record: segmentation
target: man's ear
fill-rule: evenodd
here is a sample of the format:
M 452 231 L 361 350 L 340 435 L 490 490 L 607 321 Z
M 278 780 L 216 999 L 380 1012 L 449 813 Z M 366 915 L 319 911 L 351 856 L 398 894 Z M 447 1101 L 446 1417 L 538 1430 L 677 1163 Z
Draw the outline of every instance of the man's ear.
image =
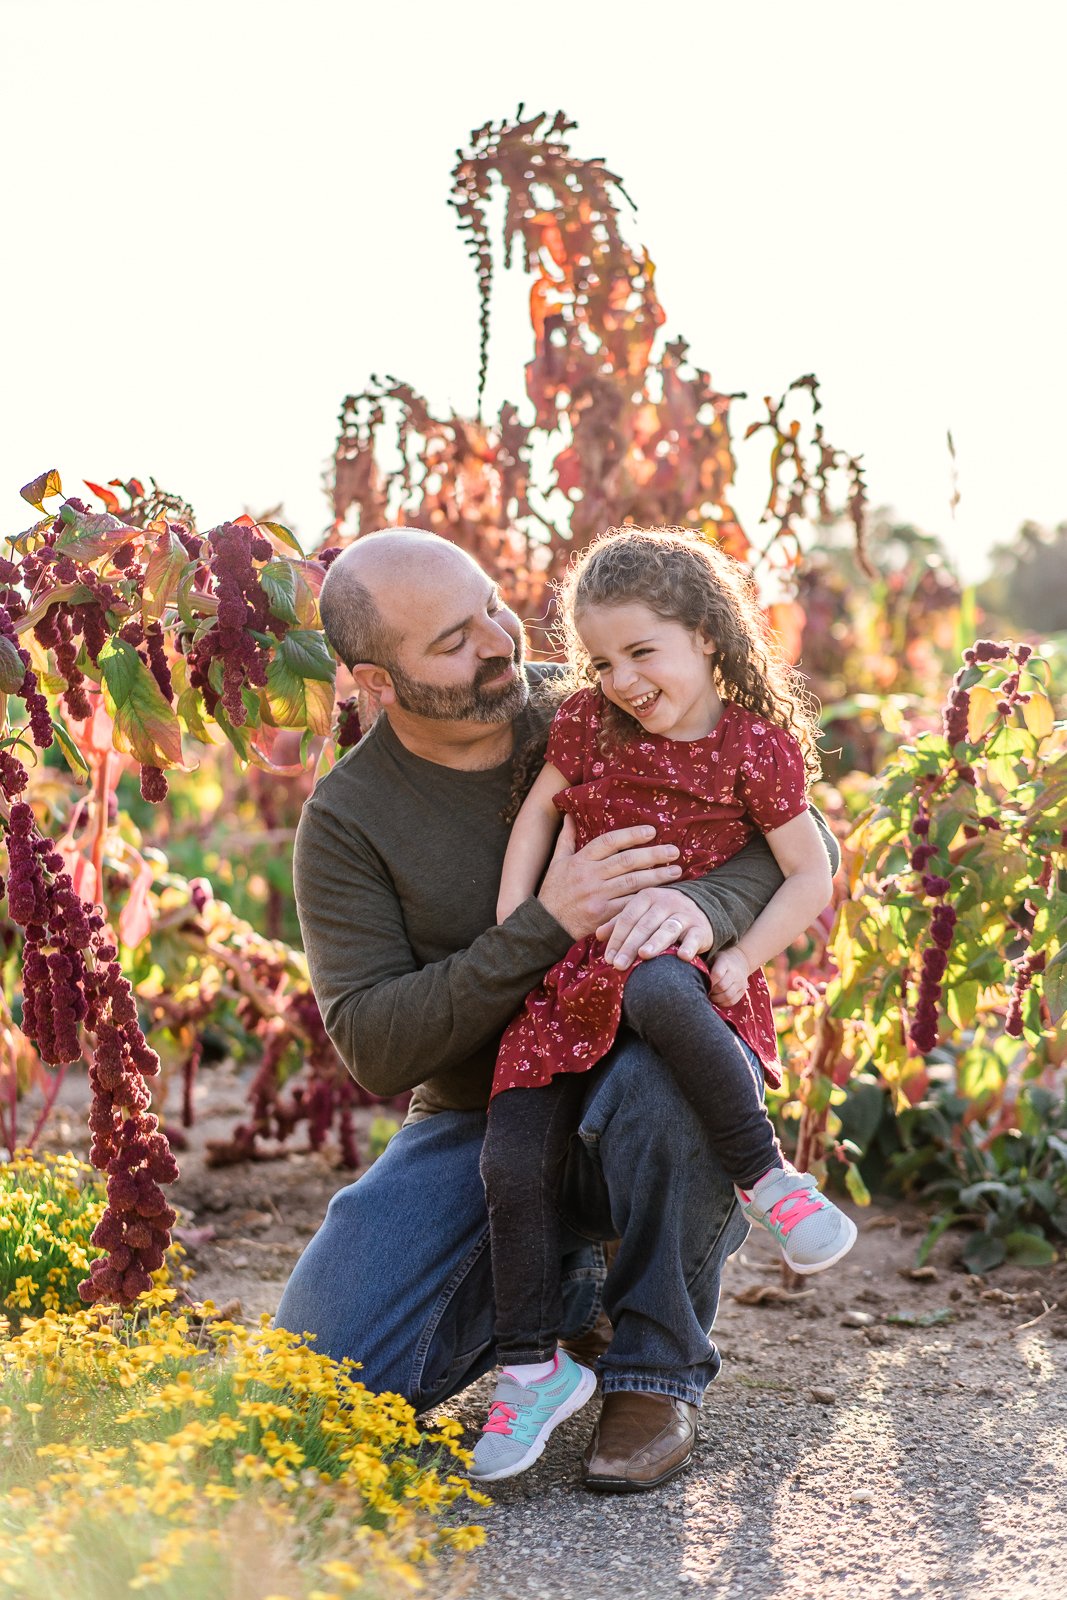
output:
M 395 703 L 396 696 L 391 677 L 386 669 L 370 663 L 358 663 L 350 669 L 352 677 L 358 689 L 367 696 L 374 706 L 379 708 Z

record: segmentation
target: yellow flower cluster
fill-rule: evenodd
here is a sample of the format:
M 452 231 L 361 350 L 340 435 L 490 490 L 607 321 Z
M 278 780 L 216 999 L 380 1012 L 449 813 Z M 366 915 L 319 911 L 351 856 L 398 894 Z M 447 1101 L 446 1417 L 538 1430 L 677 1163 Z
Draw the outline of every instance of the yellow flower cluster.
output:
M 20 1149 L 11 1161 L 0 1164 L 0 1309 L 18 1317 L 79 1307 L 78 1283 L 87 1276 L 91 1261 L 103 1253 L 91 1243 L 91 1235 L 106 1207 L 106 1192 L 93 1170 L 71 1154 L 34 1156 Z M 165 1266 L 153 1279 L 160 1284 L 169 1283 L 169 1270 Z M 176 1244 L 170 1254 L 171 1263 L 177 1261 L 183 1252 Z
M 127 1316 L 94 1307 L 71 1314 L 49 1311 L 0 1345 L 0 1598 L 39 1600 L 67 1588 L 90 1600 L 130 1588 L 156 1600 L 219 1592 L 274 1594 L 276 1600 L 316 1600 L 420 1587 L 419 1568 L 443 1549 L 468 1550 L 482 1543 L 483 1531 L 454 1520 L 459 1500 L 487 1503 L 461 1476 L 470 1456 L 457 1443 L 460 1427 L 450 1421 L 424 1433 L 401 1396 L 369 1392 L 352 1363 L 334 1363 L 288 1332 L 218 1320 L 210 1303 L 182 1315 L 174 1309 L 177 1290 L 157 1286 Z

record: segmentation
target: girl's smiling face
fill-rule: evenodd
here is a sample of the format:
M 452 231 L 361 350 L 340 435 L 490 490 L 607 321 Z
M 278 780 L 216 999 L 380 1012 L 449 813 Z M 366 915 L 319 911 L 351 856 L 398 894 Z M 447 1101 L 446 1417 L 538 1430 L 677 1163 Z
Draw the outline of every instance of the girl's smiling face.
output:
M 641 602 L 629 601 L 617 605 L 588 605 L 575 616 L 575 624 L 606 698 L 631 717 L 642 727 L 663 737 L 693 741 L 709 734 L 721 715 L 723 704 L 714 684 L 710 659 L 716 651 L 715 642 L 675 621 L 659 615 Z

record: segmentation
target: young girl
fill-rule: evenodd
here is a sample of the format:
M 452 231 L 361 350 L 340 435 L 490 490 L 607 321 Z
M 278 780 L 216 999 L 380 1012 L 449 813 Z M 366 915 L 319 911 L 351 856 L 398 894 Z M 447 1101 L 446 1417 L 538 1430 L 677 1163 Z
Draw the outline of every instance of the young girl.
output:
M 482 1160 L 489 1210 L 501 1375 L 474 1459 L 473 1476 L 483 1480 L 513 1476 L 536 1461 L 552 1428 L 583 1405 L 595 1386 L 593 1375 L 556 1348 L 561 1312 L 556 1181 L 584 1092 L 582 1075 L 608 1053 L 623 1022 L 655 1050 L 694 1108 L 747 1217 L 776 1236 L 788 1264 L 800 1274 L 824 1270 L 855 1242 L 856 1226 L 783 1160 L 751 1063 L 755 1056 L 768 1083 L 781 1082 L 768 988 L 761 967 L 808 927 L 832 898 L 827 855 L 807 806 L 806 785 L 818 773 L 817 724 L 797 674 L 778 656 L 768 636 L 744 568 L 701 537 L 678 530 L 626 529 L 610 531 L 578 559 L 564 583 L 561 606 L 572 668 L 598 680 L 562 703 L 550 731 L 545 763 L 517 817 L 505 858 L 498 907 L 500 921 L 538 888 L 563 812 L 575 818 L 577 849 L 608 830 L 653 823 L 657 842 L 678 845 L 683 879 L 705 875 L 762 830 L 786 881 L 743 938 L 706 965 L 669 953 L 622 970 L 605 961 L 603 941 L 585 937 L 550 971 L 502 1038 Z

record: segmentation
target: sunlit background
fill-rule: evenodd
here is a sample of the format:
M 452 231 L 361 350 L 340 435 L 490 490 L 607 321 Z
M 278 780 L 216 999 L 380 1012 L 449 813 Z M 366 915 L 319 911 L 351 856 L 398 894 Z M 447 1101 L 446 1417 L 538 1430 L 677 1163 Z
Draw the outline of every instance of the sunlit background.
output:
M 150 474 L 194 503 L 201 525 L 279 504 L 304 541 L 315 542 L 329 518 L 321 484 L 341 398 L 379 371 L 407 378 L 437 406 L 473 410 L 478 365 L 474 281 L 446 199 L 454 152 L 475 125 L 515 111 L 564 108 L 579 122 L 575 153 L 603 155 L 638 206 L 629 231 L 652 252 L 671 336 L 683 333 L 720 388 L 760 398 L 813 369 L 822 381 L 827 429 L 836 444 L 864 453 L 872 501 L 942 538 L 965 579 L 983 575 L 988 551 L 1029 519 L 1051 526 L 1067 515 L 1061 460 L 1067 344 L 1062 287 L 1064 11 L 1060 6 L 904 3 L 892 7 L 723 3 L 506 8 L 471 5 L 188 1 L 178 8 L 105 0 L 0 0 L 0 120 L 6 236 L 0 427 L 0 496 L 7 533 L 28 521 L 17 488 L 44 467 L 59 466 L 70 494 L 80 479 Z M 504 280 L 494 309 L 488 403 L 520 398 L 529 337 L 522 284 Z M 764 446 L 741 453 L 741 510 L 753 523 L 767 479 Z M 948 429 L 956 442 L 960 501 L 953 519 Z

